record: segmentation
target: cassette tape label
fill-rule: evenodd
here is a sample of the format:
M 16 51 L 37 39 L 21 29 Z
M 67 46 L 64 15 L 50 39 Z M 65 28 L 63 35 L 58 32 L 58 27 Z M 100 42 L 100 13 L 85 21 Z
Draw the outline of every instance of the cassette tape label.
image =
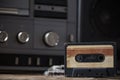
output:
M 66 51 L 67 62 L 66 67 L 69 68 L 114 68 L 114 53 L 113 46 L 111 45 L 70 45 L 72 46 L 67 46 L 67 53 Z

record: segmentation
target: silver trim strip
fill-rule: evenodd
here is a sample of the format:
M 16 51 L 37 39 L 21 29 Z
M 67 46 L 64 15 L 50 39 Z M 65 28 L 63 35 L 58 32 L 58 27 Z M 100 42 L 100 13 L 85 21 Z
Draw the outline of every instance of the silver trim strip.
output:
M 21 15 L 29 15 L 29 10 L 25 9 L 21 9 L 13 8 L 0 8 L 0 15 L 1 13 L 4 14 L 8 14 Z
M 0 13 L 13 14 L 18 14 L 18 9 L 10 8 L 0 8 Z

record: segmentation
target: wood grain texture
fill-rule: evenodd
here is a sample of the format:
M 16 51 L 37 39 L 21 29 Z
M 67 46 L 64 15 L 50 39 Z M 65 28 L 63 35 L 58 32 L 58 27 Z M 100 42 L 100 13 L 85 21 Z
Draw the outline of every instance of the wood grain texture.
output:
M 103 53 L 105 55 L 113 55 L 113 46 L 111 45 L 105 45 L 107 46 L 103 45 L 75 45 L 71 46 L 68 46 L 67 49 L 67 54 L 72 56 L 73 55 L 80 53 L 87 54 L 92 54 L 90 53 L 94 54 L 99 53 Z
M 34 75 L 36 74 L 32 75 L 24 75 L 10 74 L 0 74 L 0 80 L 120 80 L 117 78 L 73 78 L 62 76 L 50 76 L 38 75 Z
M 68 46 L 67 49 L 67 56 L 66 54 L 67 60 L 67 68 L 113 68 L 114 66 L 114 53 L 113 46 L 111 45 L 74 45 L 72 46 Z M 89 63 L 85 62 L 78 62 L 75 60 L 75 56 L 78 54 L 101 54 L 105 55 L 105 60 L 102 62 L 95 62 L 91 63 L 87 62 Z

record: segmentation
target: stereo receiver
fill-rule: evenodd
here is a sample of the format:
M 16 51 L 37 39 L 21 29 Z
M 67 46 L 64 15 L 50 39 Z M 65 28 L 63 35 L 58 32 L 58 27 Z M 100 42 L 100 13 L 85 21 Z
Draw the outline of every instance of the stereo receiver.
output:
M 74 0 L 18 0 L 0 0 L 0 72 L 8 72 L 12 73 L 17 72 L 24 72 L 33 71 L 31 72 L 38 71 L 43 71 L 47 70 L 47 68 L 53 65 L 60 65 L 64 64 L 64 55 L 65 51 L 64 44 L 65 44 L 69 42 L 76 42 L 77 33 L 76 28 L 76 22 L 77 5 L 74 4 L 78 3 Z

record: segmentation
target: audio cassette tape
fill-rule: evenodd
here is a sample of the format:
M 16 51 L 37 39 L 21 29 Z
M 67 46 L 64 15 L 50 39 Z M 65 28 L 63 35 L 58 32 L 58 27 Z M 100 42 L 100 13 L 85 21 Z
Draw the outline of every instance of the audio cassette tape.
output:
M 99 42 L 95 43 L 91 42 L 87 43 L 83 42 L 85 43 L 75 44 L 69 44 L 66 46 L 65 63 L 66 63 L 65 66 L 65 75 L 68 77 L 114 77 L 116 74 L 116 47 L 115 43 L 112 42 L 108 43 L 97 43 Z

